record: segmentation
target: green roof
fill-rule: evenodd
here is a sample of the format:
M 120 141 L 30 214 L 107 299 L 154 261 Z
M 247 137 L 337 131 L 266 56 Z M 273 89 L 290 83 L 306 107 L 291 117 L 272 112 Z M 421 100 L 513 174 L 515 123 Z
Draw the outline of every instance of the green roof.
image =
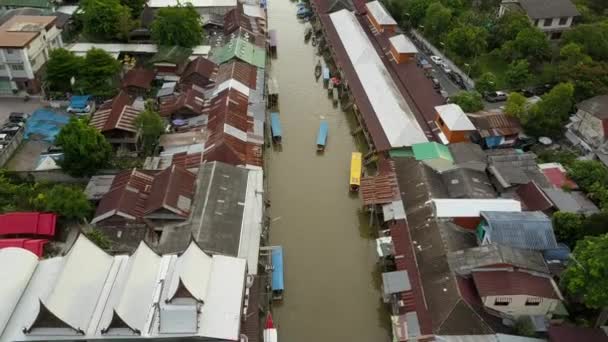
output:
M 396 149 L 391 149 L 389 152 L 390 157 L 393 158 L 401 158 L 412 157 L 414 156 L 413 151 L 409 148 L 400 148 Z
M 180 64 L 186 62 L 192 54 L 192 49 L 178 46 L 160 46 L 157 53 L 149 60 L 149 63 L 155 64 L 156 63 L 163 63 Z
M 23 7 L 42 8 L 52 8 L 51 3 L 47 0 L 0 0 L 0 6 L 18 7 L 19 8 Z
M 235 38 L 223 46 L 215 50 L 212 58 L 217 64 L 221 64 L 231 60 L 237 58 L 247 63 L 260 68 L 265 68 L 266 52 L 263 48 L 260 48 L 249 42 L 239 37 L 240 38 Z
M 412 144 L 412 149 L 416 160 L 421 160 L 442 159 L 447 160 L 453 162 L 453 158 L 447 146 L 434 142 L 428 142 L 424 143 Z

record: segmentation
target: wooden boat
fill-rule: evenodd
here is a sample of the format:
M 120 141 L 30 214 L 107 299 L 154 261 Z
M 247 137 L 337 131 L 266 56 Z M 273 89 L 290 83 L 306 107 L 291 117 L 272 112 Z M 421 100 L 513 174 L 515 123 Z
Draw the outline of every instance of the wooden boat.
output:
M 357 192 L 360 186 L 362 166 L 362 154 L 359 152 L 352 152 L 351 157 L 350 182 L 349 187 L 351 192 Z
M 280 121 L 279 114 L 278 112 L 275 112 L 271 113 L 271 122 L 272 138 L 273 142 L 277 144 L 281 144 L 282 142 L 282 130 Z
M 269 312 L 268 312 L 263 332 L 263 338 L 264 342 L 278 342 L 278 337 L 277 330 L 274 326 L 274 324 L 271 313 Z
M 304 36 L 305 42 L 308 42 L 310 39 L 313 33 L 313 29 L 311 24 L 310 23 L 306 23 L 305 26 L 305 34 Z
M 333 82 L 329 81 L 328 86 L 328 95 L 332 95 L 333 89 L 334 89 L 334 85 Z
M 332 95 L 334 104 L 336 104 L 338 102 L 339 98 L 339 92 L 337 87 L 334 87 L 332 91 Z
M 325 149 L 327 140 L 328 132 L 328 125 L 327 121 L 322 120 L 324 121 L 321 121 L 317 137 L 317 151 L 322 153 Z
M 319 60 L 315 67 L 315 78 L 318 79 L 320 78 L 322 72 L 322 68 L 321 63 Z
M 329 81 L 330 77 L 330 71 L 328 67 L 324 66 L 322 68 L 322 73 L 324 85 L 327 85 Z

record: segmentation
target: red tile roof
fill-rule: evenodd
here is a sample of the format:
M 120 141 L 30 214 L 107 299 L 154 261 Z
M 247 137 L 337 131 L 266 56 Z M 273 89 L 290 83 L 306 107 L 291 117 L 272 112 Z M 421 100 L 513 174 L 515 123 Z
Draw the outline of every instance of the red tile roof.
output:
M 548 210 L 554 207 L 554 205 L 551 200 L 547 197 L 540 187 L 533 181 L 526 184 L 521 185 L 517 188 L 516 193 L 521 201 L 524 205 L 527 211 L 543 211 Z
M 608 342 L 608 335 L 600 328 L 591 328 L 579 326 L 550 326 L 548 329 L 549 342 L 592 342 Z
M 550 279 L 545 277 L 533 275 L 529 273 L 521 271 L 474 271 L 472 274 L 478 292 L 481 297 L 494 296 L 526 295 L 531 296 L 546 298 L 560 299 Z
M 122 88 L 133 87 L 141 88 L 149 91 L 152 87 L 152 82 L 156 75 L 155 71 L 153 70 L 141 68 L 135 68 L 130 70 L 129 70 L 123 78 L 122 84 Z
M 50 213 L 28 212 L 13 212 L 0 215 L 0 236 L 6 235 L 27 234 L 31 235 L 54 236 L 55 232 L 57 215 Z
M 43 254 L 44 246 L 49 241 L 45 239 L 0 239 L 0 249 L 10 247 L 16 247 L 25 249 L 33 253 L 38 257 L 42 257 Z
M 468 115 L 482 138 L 494 136 L 508 136 L 518 134 L 522 131 L 521 126 L 518 120 L 511 116 L 500 113 L 492 113 L 483 112 L 479 113 Z
M 541 170 L 547 180 L 556 187 L 561 188 L 565 186 L 571 189 L 578 189 L 578 185 L 573 181 L 567 177 L 567 173 L 561 170 L 557 167 L 552 168 L 545 168 Z
M 90 121 L 90 125 L 96 128 L 100 131 L 105 132 L 116 129 L 131 132 L 133 133 L 137 131 L 135 121 L 141 111 L 131 106 L 134 101 L 125 91 L 121 91 L 114 99 L 105 102 L 93 115 Z

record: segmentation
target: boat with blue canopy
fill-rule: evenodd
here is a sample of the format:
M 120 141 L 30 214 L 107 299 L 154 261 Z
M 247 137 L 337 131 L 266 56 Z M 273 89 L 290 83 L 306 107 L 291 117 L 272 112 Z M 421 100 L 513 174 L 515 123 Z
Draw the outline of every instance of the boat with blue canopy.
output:
M 282 300 L 283 296 L 284 287 L 283 264 L 283 250 L 282 246 L 273 246 L 271 251 L 272 273 L 272 282 L 271 280 L 272 295 L 274 300 Z
M 274 143 L 280 144 L 282 140 L 282 133 L 281 124 L 278 112 L 274 112 L 270 114 L 271 116 L 271 122 L 272 138 Z
M 328 133 L 328 125 L 327 121 L 321 121 L 318 133 L 317 140 L 317 151 L 320 152 L 324 151 L 326 146 L 327 139 Z
M 325 83 L 329 82 L 330 76 L 330 71 L 328 67 L 324 66 L 322 68 L 322 73 L 323 79 Z
M 297 8 L 297 12 L 296 14 L 298 18 L 307 18 L 311 16 L 312 16 L 312 12 L 308 7 L 304 6 L 301 6 Z

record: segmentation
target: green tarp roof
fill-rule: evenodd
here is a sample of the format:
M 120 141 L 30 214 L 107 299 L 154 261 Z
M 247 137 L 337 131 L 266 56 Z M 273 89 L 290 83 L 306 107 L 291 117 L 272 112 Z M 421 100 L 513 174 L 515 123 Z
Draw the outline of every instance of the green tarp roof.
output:
M 223 46 L 215 50 L 212 58 L 217 64 L 221 64 L 231 60 L 237 58 L 247 63 L 260 68 L 265 68 L 266 51 L 241 38 L 234 38 Z
M 412 144 L 412 149 L 416 160 L 444 159 L 453 162 L 453 158 L 447 146 L 434 142 L 428 142 L 424 143 Z
M 157 53 L 149 60 L 149 63 L 165 63 L 180 64 L 186 62 L 192 54 L 192 49 L 187 48 L 178 46 L 160 46 Z
M 47 0 L 0 0 L 0 6 L 21 7 L 44 8 L 51 8 L 51 3 Z

